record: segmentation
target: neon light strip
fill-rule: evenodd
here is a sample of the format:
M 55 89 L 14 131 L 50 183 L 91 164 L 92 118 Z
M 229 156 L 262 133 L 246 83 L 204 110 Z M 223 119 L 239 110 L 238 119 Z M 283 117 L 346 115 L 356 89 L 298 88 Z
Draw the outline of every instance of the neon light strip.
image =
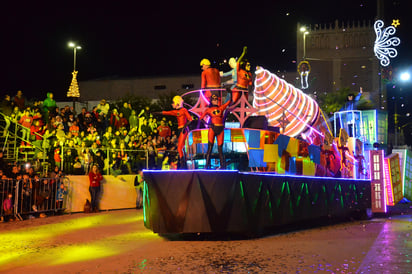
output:
M 277 81 L 276 86 L 274 88 L 273 87 L 273 83 L 275 80 L 276 79 L 272 77 L 272 81 L 265 89 L 257 93 L 266 93 L 266 91 L 270 89 L 270 88 L 273 88 L 272 90 L 271 93 L 267 96 L 260 97 L 256 95 L 254 97 L 254 102 L 256 102 L 257 105 L 260 106 L 266 105 L 268 103 L 259 104 L 255 101 L 259 101 L 260 100 L 266 101 L 266 98 L 268 97 L 272 97 L 273 93 L 277 91 L 279 88 L 279 81 Z M 280 89 L 281 91 L 283 88 L 283 82 L 282 84 L 281 82 L 282 86 Z M 279 94 L 278 92 L 277 96 Z
M 218 170 L 220 171 L 212 170 L 201 169 L 191 170 L 148 170 L 144 169 L 143 172 L 152 173 L 171 173 L 169 172 L 178 173 L 199 172 L 218 173 L 222 172 L 227 173 L 237 173 L 241 174 L 261 176 L 276 177 L 300 178 L 316 179 L 321 180 L 343 181 L 358 182 L 370 182 L 370 180 L 366 179 L 357 179 L 357 180 L 345 178 L 320 177 L 312 176 L 295 175 L 281 174 L 272 173 L 264 172 L 240 172 L 237 170 Z
M 259 80 L 255 80 L 256 87 L 255 92 L 255 97 L 253 103 L 254 107 L 259 109 L 258 113 L 262 114 L 268 117 L 268 122 L 272 125 L 278 126 L 281 124 L 276 121 L 281 118 L 285 109 L 287 113 L 285 119 L 293 118 L 286 127 L 284 133 L 293 137 L 299 134 L 307 128 L 312 128 L 311 125 L 315 123 L 319 118 L 319 115 L 315 114 L 319 111 L 319 107 L 314 100 L 300 90 L 287 83 L 287 82 L 266 70 L 259 68 L 256 72 Z M 322 136 L 324 135 L 313 127 L 313 131 Z M 265 86 L 270 82 L 272 86 L 272 90 L 270 86 Z M 276 79 L 275 88 L 273 88 L 273 84 Z M 292 95 L 294 97 L 291 102 Z M 282 96 L 278 98 L 280 94 Z M 263 108 L 262 106 L 267 106 Z
M 385 163 L 384 156 L 384 152 L 385 151 L 381 150 L 380 160 L 380 164 L 381 172 L 380 170 L 381 175 L 381 179 L 383 176 L 383 184 L 382 182 L 383 188 L 383 195 L 386 196 L 387 190 L 386 192 L 385 175 L 385 166 L 384 168 Z M 384 205 L 384 209 L 386 213 L 387 211 L 387 201 L 385 196 L 383 200 L 382 198 Z

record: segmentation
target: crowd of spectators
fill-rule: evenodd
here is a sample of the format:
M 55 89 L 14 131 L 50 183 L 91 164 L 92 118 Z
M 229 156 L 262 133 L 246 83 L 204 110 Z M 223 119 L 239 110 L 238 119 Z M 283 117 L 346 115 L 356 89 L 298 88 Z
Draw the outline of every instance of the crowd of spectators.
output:
M 60 213 L 63 208 L 63 202 L 68 189 L 64 182 L 64 176 L 61 170 L 56 165 L 55 169 L 48 173 L 48 177 L 44 178 L 41 174 L 35 171 L 35 167 L 28 163 L 21 165 L 17 162 L 10 165 L 4 160 L 2 151 L 0 151 L 0 202 L 1 206 L 0 213 L 1 221 L 15 220 L 18 214 L 21 218 L 32 218 L 36 215 L 40 217 L 45 216 L 46 212 L 51 212 Z M 10 172 L 4 172 L 8 170 Z
M 30 149 L 34 150 L 34 161 L 46 161 L 49 165 L 49 170 L 60 169 L 66 174 L 88 174 L 93 163 L 98 164 L 100 170 L 110 174 L 132 174 L 143 168 L 156 169 L 165 169 L 176 168 L 177 162 L 176 145 L 177 147 L 176 125 L 165 117 L 152 115 L 148 106 L 140 109 L 134 108 L 127 102 L 119 102 L 110 104 L 103 98 L 99 104 L 88 109 L 84 106 L 78 114 L 72 106 L 58 107 L 51 92 L 44 101 L 27 102 L 20 90 L 15 96 L 5 95 L 1 103 L 0 108 L 4 118 L 4 126 L 3 135 L 10 133 L 17 134 L 19 142 L 19 151 Z M 12 168 L 9 164 L 2 167 L 2 173 L 8 176 L 12 174 Z

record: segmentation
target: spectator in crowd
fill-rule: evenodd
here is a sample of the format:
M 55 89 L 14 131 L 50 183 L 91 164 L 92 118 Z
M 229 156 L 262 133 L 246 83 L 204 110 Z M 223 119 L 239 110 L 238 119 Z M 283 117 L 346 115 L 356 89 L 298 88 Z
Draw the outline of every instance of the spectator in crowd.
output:
M 137 176 L 135 177 L 134 184 L 136 191 L 136 209 L 141 209 L 143 205 L 143 187 L 144 181 L 143 172 L 142 170 L 138 170 Z
M 65 196 L 68 192 L 66 187 L 65 186 L 63 182 L 60 182 L 58 188 L 57 187 L 56 198 L 56 209 L 61 209 L 63 208 L 63 204 Z
M 100 110 L 100 113 L 105 115 L 106 117 L 109 114 L 110 106 L 106 101 L 105 99 L 102 99 L 97 107 L 97 110 Z
M 113 109 L 113 110 L 110 117 L 110 125 L 114 130 L 118 130 L 120 126 L 120 119 L 119 114 L 117 110 L 118 109 Z
M 13 212 L 14 207 L 13 194 L 11 193 L 7 193 L 9 194 L 6 194 L 7 199 L 4 199 L 3 203 L 4 217 L 4 221 L 14 221 L 14 217 Z
M 3 133 L 3 137 L 5 137 L 7 133 L 11 123 L 11 116 L 13 109 L 13 105 L 11 101 L 10 96 L 6 94 L 3 101 L 1 103 L 0 109 L 3 113 L 4 115 L 4 119 L 6 123 L 4 129 Z
M 89 190 L 91 197 L 91 204 L 93 212 L 99 212 L 99 202 L 98 202 L 100 194 L 101 189 L 101 182 L 103 181 L 103 177 L 100 172 L 97 165 L 93 165 L 91 170 L 89 174 L 89 180 L 90 184 L 89 186 Z
M 14 105 L 18 107 L 20 111 L 23 111 L 25 108 L 26 104 L 26 100 L 21 90 L 18 90 L 16 95 L 13 97 L 13 101 Z
M 82 107 L 80 115 L 79 113 L 77 117 L 78 123 L 79 128 L 80 126 L 80 131 L 85 131 L 87 129 L 86 122 L 85 123 L 87 110 L 85 107 Z
M 129 123 L 127 118 L 123 116 L 125 115 L 121 112 L 119 114 L 119 128 L 129 128 Z
M 171 130 L 169 126 L 167 124 L 166 126 L 165 120 L 162 119 L 160 122 L 160 127 L 159 125 L 157 129 L 158 135 L 162 140 L 166 140 L 167 135 L 168 136 L 171 136 Z
M 137 111 L 133 110 L 132 109 L 131 114 L 129 118 L 129 127 L 130 129 L 134 129 L 138 130 L 139 122 L 139 120 L 136 114 L 136 112 Z
M 97 165 L 99 170 L 104 170 L 105 168 L 105 156 L 103 152 L 100 149 L 96 151 L 92 156 L 93 165 Z
M 124 102 L 122 107 L 120 109 L 119 114 L 122 113 L 123 113 L 123 116 L 128 120 L 131 114 L 132 109 L 131 108 L 127 102 Z
M 30 134 L 30 130 L 33 120 L 33 119 L 28 109 L 27 108 L 24 112 L 22 117 L 20 118 L 19 123 L 22 127 L 21 132 L 22 130 L 22 141 L 21 146 L 25 146 L 27 141 L 28 142 L 29 142 Z
M 45 119 L 47 123 L 48 120 L 51 112 L 52 112 L 56 109 L 57 105 L 55 100 L 53 98 L 53 93 L 49 92 L 47 93 L 47 97 L 43 102 L 43 112 L 45 115 Z
M 149 136 L 152 132 L 151 128 L 148 124 L 148 120 L 144 119 L 142 121 L 141 129 L 140 127 L 141 133 L 143 133 L 147 136 Z
M 32 189 L 32 185 L 31 180 L 28 174 L 24 174 L 21 181 L 19 181 L 19 186 L 21 187 L 22 193 L 21 197 L 22 199 L 22 212 L 25 213 L 29 213 L 31 210 L 31 205 Z
M 79 137 L 79 133 L 80 129 L 77 123 L 77 120 L 74 120 L 71 125 L 69 129 L 69 133 L 70 131 L 72 135 L 77 137 L 78 135 Z

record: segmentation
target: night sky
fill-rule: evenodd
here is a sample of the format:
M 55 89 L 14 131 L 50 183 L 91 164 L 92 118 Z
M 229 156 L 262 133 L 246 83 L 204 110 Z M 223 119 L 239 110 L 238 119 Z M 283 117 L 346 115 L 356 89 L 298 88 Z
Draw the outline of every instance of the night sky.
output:
M 296 59 L 296 23 L 313 24 L 333 23 L 335 19 L 347 21 L 372 20 L 377 16 L 376 1 L 258 1 L 85 1 L 56 1 L 52 2 L 34 1 L 15 1 L 11 4 L 3 4 L 0 13 L 0 31 L 1 35 L 0 50 L 2 58 L 0 90 L 2 94 L 14 95 L 20 88 L 28 98 L 44 99 L 47 91 L 53 91 L 57 99 L 64 99 L 71 80 L 73 65 L 73 50 L 66 45 L 70 39 L 83 47 L 77 54 L 78 81 L 83 81 L 101 78 L 122 78 L 152 75 L 201 74 L 199 63 L 203 57 L 219 62 L 225 58 L 240 56 L 243 46 L 248 46 L 247 58 L 255 65 L 260 65 L 271 70 L 294 70 L 296 65 L 292 62 Z M 402 20 L 396 34 L 402 41 L 397 61 L 399 65 L 412 64 L 408 48 L 411 40 L 407 31 L 410 19 L 406 7 L 408 0 L 385 1 L 385 25 L 391 24 L 393 17 Z

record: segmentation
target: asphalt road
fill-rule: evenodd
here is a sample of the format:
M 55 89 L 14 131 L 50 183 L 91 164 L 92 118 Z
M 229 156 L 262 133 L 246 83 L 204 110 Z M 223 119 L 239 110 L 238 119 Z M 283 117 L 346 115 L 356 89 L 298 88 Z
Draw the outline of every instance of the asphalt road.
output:
M 368 273 L 411 273 L 412 269 L 412 209 L 412 205 L 408 204 L 384 216 L 377 216 L 370 220 L 358 221 L 353 220 L 322 226 L 300 228 L 290 232 L 285 230 L 257 238 L 246 238 L 231 236 L 192 235 L 185 237 L 174 235 L 165 237 L 153 233 L 144 227 L 142 210 L 124 210 L 87 214 L 80 213 L 4 223 L 0 223 L 0 272 L 5 273 Z

